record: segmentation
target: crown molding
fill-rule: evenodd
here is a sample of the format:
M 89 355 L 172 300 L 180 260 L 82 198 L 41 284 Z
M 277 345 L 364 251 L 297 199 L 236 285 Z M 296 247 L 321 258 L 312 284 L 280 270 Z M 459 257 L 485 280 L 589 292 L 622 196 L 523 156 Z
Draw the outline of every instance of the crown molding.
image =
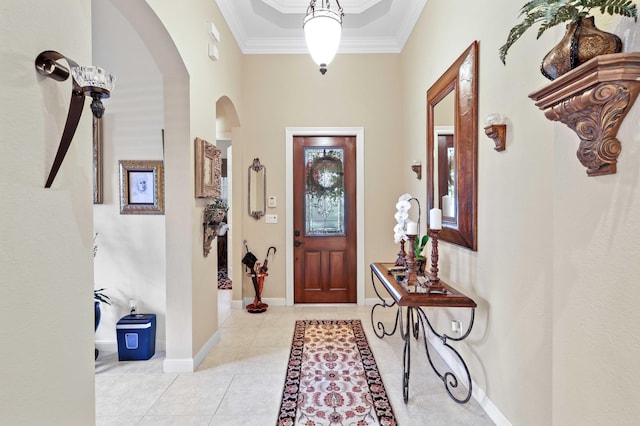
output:
M 305 2 L 301 2 L 300 0 L 260 0 L 264 3 L 270 6 L 279 12 L 285 14 L 299 14 L 305 11 Z M 341 6 L 343 7 L 345 13 L 354 14 L 360 14 L 372 7 L 381 2 L 383 0 L 342 0 Z
M 308 54 L 301 23 L 296 36 L 290 37 L 291 29 L 273 27 L 268 30 L 268 34 L 261 35 L 248 28 L 248 19 L 242 17 L 242 8 L 235 3 L 243 0 L 215 0 L 240 49 L 243 54 Z M 411 34 L 415 25 L 421 14 L 427 0 L 393 0 L 402 2 L 402 17 L 394 24 L 396 28 L 392 35 L 378 36 L 365 33 L 357 29 L 351 28 L 343 32 L 338 54 L 377 53 L 400 53 Z M 284 10 L 288 7 L 293 10 L 292 2 L 285 0 L 253 0 L 262 2 L 276 8 L 275 4 Z M 368 8 L 380 2 L 376 0 L 362 0 L 354 6 L 350 4 L 350 10 L 357 8 Z M 299 5 L 295 13 L 300 14 Z

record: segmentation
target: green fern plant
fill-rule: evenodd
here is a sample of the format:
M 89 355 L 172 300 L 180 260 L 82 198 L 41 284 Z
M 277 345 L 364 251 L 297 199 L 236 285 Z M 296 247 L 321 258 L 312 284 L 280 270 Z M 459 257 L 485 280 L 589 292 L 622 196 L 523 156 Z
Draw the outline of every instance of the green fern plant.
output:
M 511 46 L 531 27 L 538 23 L 540 24 L 537 35 L 537 40 L 548 29 L 564 22 L 577 22 L 589 15 L 592 9 L 598 9 L 601 14 L 620 15 L 633 18 L 637 23 L 637 6 L 632 0 L 533 0 L 526 3 L 521 9 L 519 15 L 522 21 L 511 29 L 506 42 L 499 50 L 500 60 L 506 65 L 506 55 Z

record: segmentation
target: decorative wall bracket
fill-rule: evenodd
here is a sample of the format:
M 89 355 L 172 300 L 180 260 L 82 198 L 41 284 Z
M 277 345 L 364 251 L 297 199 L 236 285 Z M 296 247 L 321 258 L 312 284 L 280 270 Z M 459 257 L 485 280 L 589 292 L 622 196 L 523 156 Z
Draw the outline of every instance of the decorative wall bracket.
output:
M 484 127 L 485 133 L 489 138 L 493 140 L 495 145 L 494 149 L 497 151 L 504 151 L 506 148 L 506 124 L 492 124 Z
M 211 244 L 218 234 L 221 225 L 220 221 L 216 223 L 203 223 L 203 253 L 204 257 L 208 257 L 211 249 Z
M 415 161 L 411 166 L 411 170 L 415 173 L 418 180 L 421 180 L 422 176 L 422 165 L 419 161 Z
M 616 138 L 619 127 L 640 92 L 640 52 L 630 52 L 596 56 L 584 64 L 554 80 L 552 83 L 529 95 L 549 120 L 560 121 L 576 132 L 580 140 L 577 156 L 579 160 L 587 169 L 588 176 L 596 176 L 616 173 L 617 158 L 621 150 L 621 142 Z
M 212 242 L 220 232 L 222 226 L 226 226 L 226 224 L 223 225 L 223 221 L 228 210 L 228 206 L 227 202 L 219 197 L 216 197 L 212 202 L 205 207 L 203 214 L 203 253 L 204 257 L 207 257 L 210 251 Z

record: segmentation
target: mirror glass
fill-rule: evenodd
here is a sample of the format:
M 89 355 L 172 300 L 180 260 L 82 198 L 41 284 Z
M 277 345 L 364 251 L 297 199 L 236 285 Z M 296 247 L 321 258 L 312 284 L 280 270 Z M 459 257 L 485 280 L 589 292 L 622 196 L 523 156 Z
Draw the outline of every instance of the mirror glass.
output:
M 256 219 L 260 219 L 265 214 L 266 208 L 266 168 L 261 164 L 259 159 L 255 158 L 248 170 L 248 214 Z
M 429 210 L 435 207 L 442 209 L 442 228 L 440 239 L 472 249 L 477 251 L 477 128 L 477 71 L 478 43 L 475 41 L 434 84 L 427 92 L 427 121 L 428 125 L 427 138 L 427 161 L 428 165 L 427 184 L 427 199 Z

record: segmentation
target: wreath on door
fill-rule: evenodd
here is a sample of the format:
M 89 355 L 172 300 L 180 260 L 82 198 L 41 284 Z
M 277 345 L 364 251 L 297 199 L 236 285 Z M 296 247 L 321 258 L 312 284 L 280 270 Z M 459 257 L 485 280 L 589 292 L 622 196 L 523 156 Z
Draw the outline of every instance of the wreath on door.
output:
M 307 192 L 313 196 L 321 197 L 328 196 L 335 197 L 342 196 L 343 186 L 343 165 L 341 159 L 328 155 L 325 150 L 323 156 L 315 158 L 307 164 Z

